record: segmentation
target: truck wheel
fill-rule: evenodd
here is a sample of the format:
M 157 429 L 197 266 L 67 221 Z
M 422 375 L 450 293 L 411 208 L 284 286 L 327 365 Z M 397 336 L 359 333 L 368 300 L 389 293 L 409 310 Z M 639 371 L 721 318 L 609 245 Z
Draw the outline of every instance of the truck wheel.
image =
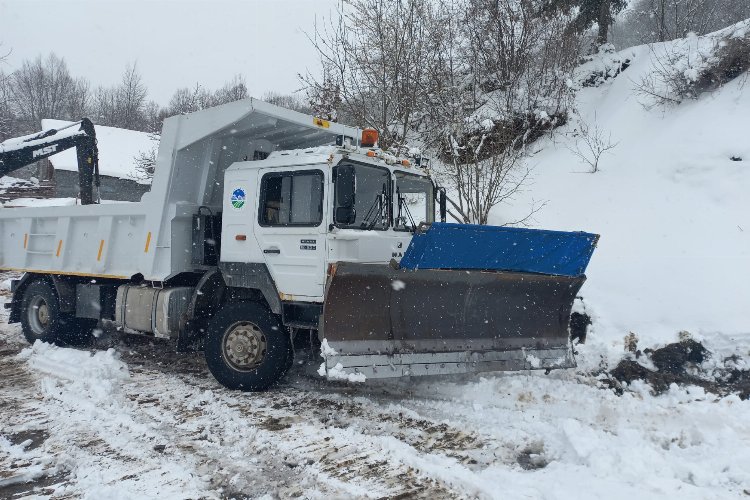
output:
M 23 295 L 21 321 L 23 333 L 28 342 L 32 344 L 37 340 L 49 343 L 55 343 L 60 342 L 64 332 L 73 324 L 75 319 L 61 313 L 57 294 L 53 286 L 49 282 L 38 280 L 28 285 Z
M 220 383 L 230 389 L 239 389 L 245 391 L 261 391 L 267 389 L 283 375 L 290 355 L 289 336 L 279 319 L 261 304 L 253 302 L 226 304 L 209 322 L 205 343 L 204 353 L 209 370 Z

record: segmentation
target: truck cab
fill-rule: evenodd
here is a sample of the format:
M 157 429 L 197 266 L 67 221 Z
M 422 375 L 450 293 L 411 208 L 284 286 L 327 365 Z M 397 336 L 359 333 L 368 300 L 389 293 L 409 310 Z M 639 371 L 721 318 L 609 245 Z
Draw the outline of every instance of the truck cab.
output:
M 411 165 L 410 161 L 397 159 L 373 149 L 363 150 L 331 147 L 273 153 L 265 160 L 234 163 L 225 173 L 220 262 L 266 266 L 283 301 L 323 303 L 329 267 L 339 262 L 387 263 L 392 259 L 399 261 L 409 244 L 413 232 L 419 225 L 432 223 L 435 218 L 435 188 L 426 171 Z

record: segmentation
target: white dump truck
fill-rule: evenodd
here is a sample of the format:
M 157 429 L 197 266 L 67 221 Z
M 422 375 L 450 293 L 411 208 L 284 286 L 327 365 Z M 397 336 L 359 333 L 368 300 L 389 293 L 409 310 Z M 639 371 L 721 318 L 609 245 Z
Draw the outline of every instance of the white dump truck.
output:
M 127 332 L 176 339 L 179 349 L 203 348 L 210 372 L 227 388 L 263 391 L 280 378 L 293 362 L 295 344 L 307 343 L 322 356 L 321 374 L 336 378 L 392 377 L 499 369 L 561 368 L 575 365 L 567 336 L 571 308 L 596 241 L 597 235 L 483 227 L 435 222 L 436 211 L 445 219 L 445 192 L 437 188 L 421 158 L 397 158 L 376 148 L 376 132 L 356 129 L 249 99 L 165 120 L 151 190 L 137 203 L 96 203 L 96 196 L 81 194 L 92 203 L 76 206 L 0 209 L 0 269 L 25 273 L 13 283 L 9 322 L 20 322 L 26 339 L 75 345 L 88 342 L 99 321 L 113 322 Z M 45 147 L 40 136 L 29 137 L 35 147 Z M 83 154 L 80 169 L 92 163 Z M 18 150 L 18 140 L 4 148 Z

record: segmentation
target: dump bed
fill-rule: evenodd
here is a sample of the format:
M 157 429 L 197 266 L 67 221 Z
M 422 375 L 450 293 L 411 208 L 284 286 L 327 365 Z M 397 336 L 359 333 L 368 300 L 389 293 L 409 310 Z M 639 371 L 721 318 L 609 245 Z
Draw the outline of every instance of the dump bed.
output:
M 120 278 L 128 278 L 143 269 L 144 261 L 143 256 L 152 250 L 145 231 L 146 209 L 142 203 L 123 203 L 118 204 L 52 207 L 0 209 L 0 269 L 55 274 L 68 274 Z
M 248 99 L 165 120 L 151 191 L 145 194 L 140 202 L 79 206 L 0 209 L 0 269 L 122 278 L 140 274 L 146 279 L 160 281 L 182 272 L 192 271 L 192 219 L 202 205 L 215 213 L 221 212 L 224 172 L 233 162 L 265 158 L 272 151 L 305 148 L 335 143 L 337 136 L 360 137 L 357 129 L 329 122 L 252 99 Z

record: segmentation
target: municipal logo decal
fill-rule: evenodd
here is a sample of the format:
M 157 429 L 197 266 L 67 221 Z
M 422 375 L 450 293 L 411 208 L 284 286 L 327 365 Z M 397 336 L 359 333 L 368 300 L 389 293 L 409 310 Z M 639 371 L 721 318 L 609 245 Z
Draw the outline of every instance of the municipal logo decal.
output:
M 232 193 L 231 197 L 231 201 L 233 208 L 238 209 L 243 208 L 246 202 L 246 194 L 245 190 L 241 188 L 236 188 Z

